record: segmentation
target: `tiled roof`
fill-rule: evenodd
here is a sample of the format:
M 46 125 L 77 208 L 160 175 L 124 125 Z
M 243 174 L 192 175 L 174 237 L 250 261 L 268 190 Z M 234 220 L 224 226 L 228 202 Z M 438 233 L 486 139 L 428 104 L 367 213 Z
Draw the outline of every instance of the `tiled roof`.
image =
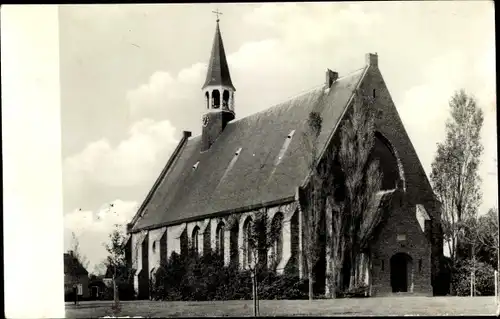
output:
M 88 272 L 75 257 L 68 253 L 64 253 L 64 274 L 77 275 L 88 275 Z
M 215 34 L 208 68 L 206 80 L 203 86 L 203 88 L 210 85 L 223 85 L 227 86 L 231 88 L 235 91 L 235 89 L 232 83 L 226 56 L 218 22 L 217 22 Z
M 266 110 L 238 120 L 230 122 L 208 151 L 200 152 L 201 136 L 191 137 L 178 152 L 178 158 L 173 161 L 167 173 L 162 176 L 139 212 L 142 217 L 138 218 L 131 232 L 146 228 L 154 228 L 189 220 L 201 218 L 212 214 L 236 210 L 246 207 L 288 199 L 293 200 L 297 186 L 301 186 L 308 174 L 307 157 L 309 153 L 304 141 L 303 134 L 307 128 L 307 120 L 311 111 L 319 112 L 323 118 L 322 129 L 318 138 L 318 149 L 322 149 L 332 135 L 366 69 L 362 68 L 334 82 L 327 92 L 324 87 L 315 89 Z M 295 131 L 281 159 L 278 158 L 290 133 Z M 234 161 L 235 154 L 240 147 L 238 158 Z M 233 166 L 228 170 L 229 163 Z

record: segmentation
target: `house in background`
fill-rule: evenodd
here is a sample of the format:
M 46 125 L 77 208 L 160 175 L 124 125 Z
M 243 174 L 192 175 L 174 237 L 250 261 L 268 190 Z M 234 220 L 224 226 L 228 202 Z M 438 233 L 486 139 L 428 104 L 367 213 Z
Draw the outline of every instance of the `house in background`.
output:
M 89 279 L 88 272 L 85 268 L 76 257 L 72 251 L 68 251 L 68 253 L 64 253 L 64 275 L 65 301 L 74 300 L 73 288 L 75 284 L 81 284 L 83 292 L 81 298 L 86 300 L 89 296 Z
M 106 284 L 104 276 L 102 276 L 90 275 L 89 280 L 88 288 L 89 292 L 89 299 L 92 300 L 101 300 L 105 298 L 106 297 L 106 293 L 108 288 L 112 288 L 112 285 Z

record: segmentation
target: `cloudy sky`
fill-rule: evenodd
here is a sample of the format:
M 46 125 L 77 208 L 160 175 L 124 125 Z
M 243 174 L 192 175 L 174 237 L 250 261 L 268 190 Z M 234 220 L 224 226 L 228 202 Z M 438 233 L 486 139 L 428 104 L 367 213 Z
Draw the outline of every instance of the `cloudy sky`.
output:
M 201 132 L 201 115 L 204 110 L 202 87 L 215 29 L 214 4 L 190 5 L 109 5 L 61 6 L 59 14 L 60 36 L 62 128 L 65 226 L 65 249 L 71 248 L 71 231 L 75 233 L 80 242 L 80 248 L 90 261 L 89 271 L 105 257 L 104 242 L 113 225 L 129 221 L 151 187 L 184 130 L 192 131 L 195 136 Z M 283 4 L 223 4 L 218 7 L 223 13 L 220 24 L 233 82 L 237 90 L 235 97 L 237 119 L 262 110 L 301 92 L 322 84 L 326 67 L 344 74 L 364 66 L 364 53 L 378 52 L 380 68 L 411 139 L 428 175 L 437 144 L 444 139 L 444 124 L 448 114 L 448 100 L 455 90 L 462 88 L 475 95 L 485 113 L 483 132 L 484 155 L 481 169 L 483 197 L 482 212 L 495 205 L 497 198 L 496 155 L 496 121 L 494 19 L 493 3 L 477 1 L 422 2 Z

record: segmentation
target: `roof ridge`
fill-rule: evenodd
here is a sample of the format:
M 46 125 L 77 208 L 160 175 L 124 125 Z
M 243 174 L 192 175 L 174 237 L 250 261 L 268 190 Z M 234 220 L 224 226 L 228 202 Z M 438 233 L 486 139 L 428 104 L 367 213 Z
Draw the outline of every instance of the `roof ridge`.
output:
M 271 109 L 279 106 L 285 103 L 294 99 L 310 93 L 316 89 L 320 88 L 321 87 L 325 84 L 321 84 L 302 91 L 294 95 L 292 95 L 284 99 L 280 102 L 276 103 L 273 105 L 267 108 L 254 113 L 248 115 L 244 117 L 236 119 L 228 123 L 229 124 L 235 123 L 241 120 L 249 118 L 255 116 L 260 115 L 263 113 L 267 112 Z
M 248 118 L 252 116 L 258 115 L 267 111 L 275 107 L 277 107 L 291 100 L 307 94 L 325 85 L 326 84 L 322 83 L 301 91 L 293 95 L 291 95 L 277 103 L 267 108 L 257 112 L 253 113 L 241 118 L 236 119 L 228 123 L 228 124 L 235 123 L 241 120 Z M 350 72 L 337 79 L 334 83 L 340 80 L 342 80 L 360 71 L 365 69 L 365 65 L 363 67 Z
M 325 85 L 326 84 L 322 83 L 301 91 L 293 95 L 287 97 L 267 108 L 240 118 L 237 118 L 229 122 L 228 125 L 241 121 L 241 120 L 249 118 L 253 116 L 259 115 L 270 110 L 271 109 L 279 106 L 293 99 L 309 93 Z M 364 65 L 363 67 L 350 72 L 338 78 L 334 83 L 341 80 L 345 79 L 350 76 L 366 68 Z M 191 137 L 190 136 L 190 140 L 203 135 L 200 133 Z
M 356 70 L 350 72 L 344 75 L 343 76 L 338 78 L 337 81 L 340 80 L 344 79 L 349 76 L 353 75 L 353 74 L 362 70 L 365 69 L 366 66 L 363 66 L 363 67 Z

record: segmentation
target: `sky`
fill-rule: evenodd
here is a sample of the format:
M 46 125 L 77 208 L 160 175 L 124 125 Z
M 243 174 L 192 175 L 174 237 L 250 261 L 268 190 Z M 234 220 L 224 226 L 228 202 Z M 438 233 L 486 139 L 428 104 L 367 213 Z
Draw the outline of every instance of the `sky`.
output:
M 438 142 L 444 141 L 445 123 L 449 115 L 448 102 L 454 91 L 462 88 L 476 98 L 485 115 L 481 141 L 485 148 L 480 169 L 483 197 L 480 214 L 497 205 L 496 79 L 493 1 L 447 1 L 442 2 L 263 3 L 249 4 L 101 5 L 61 5 L 59 12 L 59 26 L 65 245 L 66 250 L 73 246 L 72 233 L 78 238 L 81 253 L 89 260 L 89 271 L 100 271 L 99 264 L 107 255 L 103 245 L 114 225 L 128 223 L 144 199 L 185 129 L 196 135 L 201 133 L 201 116 L 204 111 L 202 87 L 204 81 L 215 29 L 215 8 L 222 12 L 220 26 L 233 82 L 236 88 L 235 99 L 236 118 L 240 118 L 270 107 L 293 96 L 323 84 L 326 68 L 336 71 L 341 76 L 364 66 L 366 52 L 378 53 L 380 69 L 411 140 L 428 176 Z

